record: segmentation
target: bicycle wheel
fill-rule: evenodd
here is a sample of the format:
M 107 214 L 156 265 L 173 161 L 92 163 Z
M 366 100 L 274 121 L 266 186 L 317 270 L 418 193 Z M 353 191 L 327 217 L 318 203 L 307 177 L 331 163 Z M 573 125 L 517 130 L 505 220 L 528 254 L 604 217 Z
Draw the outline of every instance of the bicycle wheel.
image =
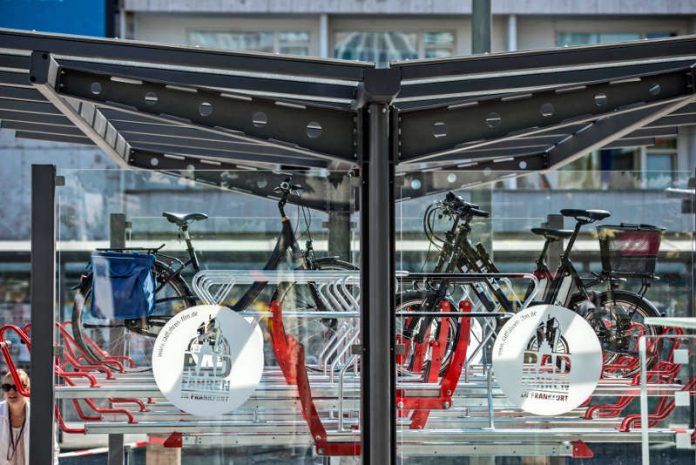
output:
M 603 350 L 604 359 L 603 378 L 624 378 L 631 377 L 640 371 L 638 343 L 640 336 L 656 336 L 657 332 L 655 327 L 644 324 L 645 318 L 661 316 L 658 310 L 647 300 L 634 293 L 620 290 L 602 292 L 596 296 L 593 302 L 594 308 L 584 312 L 584 316 L 596 332 Z M 575 298 L 571 307 L 577 311 L 579 304 L 586 299 Z M 648 357 L 648 366 L 650 366 L 655 357 Z
M 283 315 L 283 324 L 285 333 L 291 335 L 305 347 L 305 364 L 308 369 L 314 371 L 332 370 L 337 371 L 345 367 L 346 362 L 353 366 L 349 345 L 358 344 L 359 318 L 345 318 L 323 317 L 319 318 L 288 316 Z M 348 298 L 338 301 L 332 301 L 322 296 L 327 294 L 316 284 L 281 283 L 272 295 L 272 301 L 280 302 L 283 312 L 328 311 L 345 311 L 358 310 Z M 355 265 L 341 260 L 331 258 L 319 260 L 313 263 L 314 269 L 325 271 L 353 271 L 358 269 Z M 348 285 L 344 292 L 350 293 L 357 300 L 358 286 Z
M 92 273 L 88 274 L 82 281 L 74 300 L 71 318 L 73 335 L 76 343 L 92 363 L 102 363 L 107 355 L 125 355 L 133 359 L 137 367 L 149 368 L 151 364 L 150 358 L 155 338 L 161 329 L 173 315 L 195 304 L 195 299 L 183 279 L 177 276 L 162 284 L 172 272 L 166 264 L 156 261 L 153 268 L 157 289 L 155 296 L 155 308 L 151 316 L 135 319 L 108 319 L 96 317 L 90 313 L 92 292 Z
M 422 317 L 403 318 L 397 316 L 395 325 L 397 337 L 401 337 L 406 351 L 398 356 L 398 368 L 401 374 L 419 376 L 428 371 L 432 358 L 432 347 L 429 343 L 425 351 L 418 351 L 413 340 L 408 340 L 404 334 L 405 330 L 414 335 L 419 333 L 422 329 L 422 325 L 426 324 L 426 319 Z M 429 294 L 429 291 L 410 291 L 396 295 L 396 314 L 410 312 L 425 311 L 423 306 Z M 450 318 L 446 345 L 441 365 L 439 371 L 439 375 L 443 375 L 449 366 L 454 349 L 460 324 L 460 318 Z M 431 318 L 429 328 L 425 330 L 429 339 L 438 340 L 442 318 Z M 457 305 L 448 298 L 452 311 L 456 311 Z M 439 311 L 439 304 L 428 311 Z

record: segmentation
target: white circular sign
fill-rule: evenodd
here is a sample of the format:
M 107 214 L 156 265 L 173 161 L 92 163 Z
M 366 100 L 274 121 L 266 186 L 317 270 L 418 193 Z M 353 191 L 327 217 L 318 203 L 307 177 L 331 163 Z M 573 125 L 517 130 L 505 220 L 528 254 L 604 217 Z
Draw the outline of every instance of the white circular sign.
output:
M 152 369 L 157 386 L 166 398 L 180 409 L 193 415 L 203 416 L 220 415 L 233 410 L 243 404 L 251 395 L 260 381 L 264 364 L 263 339 L 260 327 L 227 308 L 214 305 L 202 305 L 189 308 L 175 315 L 161 330 L 155 342 L 152 355 Z
M 539 415 L 555 415 L 567 412 L 579 406 L 594 392 L 602 371 L 602 352 L 600 343 L 590 324 L 576 313 L 563 307 L 551 305 L 538 305 L 526 309 L 513 316 L 502 328 L 496 339 L 493 350 L 493 368 L 499 385 L 508 398 L 516 405 L 528 412 Z

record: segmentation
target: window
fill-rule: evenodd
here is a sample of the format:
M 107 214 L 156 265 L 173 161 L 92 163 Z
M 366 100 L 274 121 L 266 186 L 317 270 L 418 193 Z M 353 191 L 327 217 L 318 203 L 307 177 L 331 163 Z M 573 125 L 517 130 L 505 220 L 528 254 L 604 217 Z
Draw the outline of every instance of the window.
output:
M 427 32 L 423 34 L 424 50 L 424 58 L 433 58 L 448 57 L 454 55 L 455 39 L 455 34 L 452 32 Z
M 646 147 L 644 151 L 643 176 L 647 188 L 663 189 L 670 186 L 674 180 L 675 173 L 677 168 L 677 152 L 676 139 L 658 139 L 654 146 Z
M 421 58 L 427 58 L 446 57 L 454 54 L 455 46 L 455 32 L 441 32 L 340 32 L 335 35 L 334 57 L 351 60 L 373 61 L 380 65 L 393 61 Z
M 562 32 L 557 34 L 557 46 L 568 46 L 591 45 L 612 43 L 639 40 L 644 38 L 651 39 L 676 36 L 676 33 L 664 32 L 652 32 L 648 33 L 632 32 L 625 33 L 607 32 L 592 33 L 580 32 Z
M 196 31 L 192 31 L 187 35 L 190 45 L 198 45 L 203 47 L 245 51 L 256 51 L 300 55 L 309 55 L 310 33 L 298 31 L 238 32 Z

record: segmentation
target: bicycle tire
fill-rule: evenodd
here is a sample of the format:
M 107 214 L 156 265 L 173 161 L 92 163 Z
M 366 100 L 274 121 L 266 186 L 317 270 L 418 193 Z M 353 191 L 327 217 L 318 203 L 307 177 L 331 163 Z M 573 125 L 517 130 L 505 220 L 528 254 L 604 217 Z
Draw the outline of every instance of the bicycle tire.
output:
M 603 351 L 604 365 L 602 377 L 607 378 L 631 378 L 640 371 L 640 367 L 632 367 L 622 370 L 615 367 L 607 370 L 607 365 L 611 365 L 623 355 L 638 357 L 638 340 L 641 335 L 656 336 L 658 331 L 652 326 L 646 326 L 643 322 L 646 317 L 659 317 L 660 313 L 650 301 L 633 292 L 621 290 L 612 290 L 597 294 L 593 300 L 596 309 L 583 316 L 593 328 L 599 339 Z M 612 336 L 607 328 L 616 325 L 616 312 L 631 312 L 630 317 L 631 326 L 636 326 L 629 331 L 625 331 L 617 336 Z M 577 297 L 571 300 L 571 308 L 575 309 L 583 298 Z M 648 366 L 652 364 L 654 357 L 649 357 Z
M 155 296 L 155 309 L 152 315 L 146 318 L 127 320 L 110 320 L 118 323 L 110 323 L 90 324 L 86 322 L 88 318 L 92 285 L 92 274 L 88 273 L 82 281 L 79 287 L 73 303 L 71 319 L 73 336 L 76 343 L 87 357 L 91 363 L 104 363 L 104 356 L 88 342 L 88 337 L 99 346 L 105 344 L 99 340 L 95 341 L 93 336 L 101 332 L 89 334 L 91 330 L 101 328 L 124 327 L 125 348 L 133 344 L 133 334 L 141 336 L 143 348 L 140 352 L 147 353 L 147 345 L 145 341 L 149 341 L 149 345 L 153 344 L 159 331 L 175 313 L 196 304 L 196 301 L 186 283 L 180 276 L 176 276 L 168 281 L 158 292 Z M 156 288 L 160 288 L 161 282 L 172 273 L 172 268 L 160 261 L 156 261 L 153 267 L 153 272 L 156 283 Z M 145 365 L 145 369 L 149 369 L 149 359 Z M 178 302 L 178 305 L 170 305 L 169 302 Z M 121 341 L 109 341 L 113 345 Z M 125 354 L 130 355 L 128 349 Z M 166 305 L 161 303 L 167 301 Z
M 323 371 L 324 369 L 318 361 L 325 345 L 338 330 L 340 322 L 335 318 L 306 318 L 283 316 L 283 323 L 285 333 L 294 337 L 298 342 L 302 343 L 305 349 L 305 365 L 309 371 Z M 316 290 L 312 289 L 311 285 L 291 283 L 281 283 L 273 292 L 271 300 L 280 302 L 282 309 L 286 311 L 302 310 L 311 311 L 320 311 L 323 306 L 315 296 Z M 313 270 L 334 271 L 355 271 L 359 268 L 348 262 L 330 257 L 317 260 L 313 263 Z M 359 319 L 351 318 L 352 322 L 359 322 Z
M 431 293 L 430 291 L 409 291 L 397 294 L 395 304 L 395 313 L 408 313 L 408 311 L 417 311 L 421 310 L 422 305 Z M 455 342 L 458 338 L 458 334 L 460 327 L 460 318 L 450 318 L 450 321 L 455 323 L 448 326 L 447 344 L 438 375 L 444 375 L 449 366 L 455 347 Z M 410 334 L 418 334 L 418 325 L 423 324 L 426 320 L 430 320 L 430 333 L 436 337 L 439 332 L 440 323 L 438 318 L 434 317 L 427 319 L 423 317 L 414 317 L 410 322 L 408 327 Z M 414 346 L 411 346 L 409 352 L 401 355 L 405 363 L 401 364 L 398 368 L 401 373 L 407 375 L 409 374 L 418 375 L 422 374 L 413 372 L 412 367 L 414 360 Z M 429 347 L 425 355 L 425 366 L 430 363 L 432 347 Z M 457 305 L 448 298 L 452 311 L 457 311 Z M 401 318 L 397 316 L 395 327 L 398 334 Z M 439 311 L 439 307 L 437 303 L 432 311 Z

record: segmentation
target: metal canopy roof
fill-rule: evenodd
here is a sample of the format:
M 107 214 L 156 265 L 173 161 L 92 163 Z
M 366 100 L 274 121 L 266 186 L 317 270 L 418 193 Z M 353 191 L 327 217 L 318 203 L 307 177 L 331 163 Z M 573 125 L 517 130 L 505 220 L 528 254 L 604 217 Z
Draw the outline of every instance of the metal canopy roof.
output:
M 466 186 L 533 171 L 557 168 L 599 147 L 622 147 L 654 144 L 656 137 L 675 137 L 679 127 L 696 124 L 693 65 L 696 61 L 696 38 L 692 36 L 619 44 L 392 63 L 389 69 L 376 69 L 369 63 L 223 51 L 0 29 L 0 127 L 15 130 L 18 137 L 97 145 L 123 166 L 166 170 L 177 174 L 184 170 L 199 181 L 271 196 L 274 182 L 261 189 L 252 177 L 228 174 L 240 169 L 284 171 L 325 169 L 334 172 L 351 172 L 358 162 L 365 143 L 367 101 L 390 102 L 391 120 L 390 136 L 396 172 L 419 176 L 424 181 L 416 192 L 406 184 L 399 195 L 409 198 L 437 190 L 434 173 L 455 170 L 472 172 L 459 178 L 458 185 Z M 332 192 L 307 176 L 308 192 L 303 202 L 318 209 L 348 207 L 350 182 L 334 178 Z

